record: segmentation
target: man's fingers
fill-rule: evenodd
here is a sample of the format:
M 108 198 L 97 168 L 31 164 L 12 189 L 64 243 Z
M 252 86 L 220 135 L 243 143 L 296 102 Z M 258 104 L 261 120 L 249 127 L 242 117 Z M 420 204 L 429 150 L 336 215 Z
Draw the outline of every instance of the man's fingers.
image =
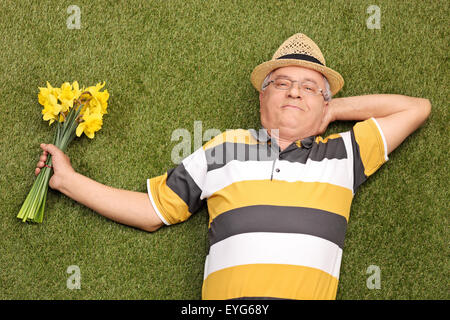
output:
M 41 170 L 45 165 L 46 160 L 47 162 L 48 156 L 49 154 L 53 155 L 57 153 L 62 151 L 52 144 L 43 144 L 43 143 L 39 145 L 43 151 L 36 166 L 35 173 L 36 177 L 40 172 Z
M 59 150 L 57 147 L 52 144 L 41 144 L 40 147 L 44 150 L 44 154 L 50 153 L 51 154 L 52 154 L 56 152 Z

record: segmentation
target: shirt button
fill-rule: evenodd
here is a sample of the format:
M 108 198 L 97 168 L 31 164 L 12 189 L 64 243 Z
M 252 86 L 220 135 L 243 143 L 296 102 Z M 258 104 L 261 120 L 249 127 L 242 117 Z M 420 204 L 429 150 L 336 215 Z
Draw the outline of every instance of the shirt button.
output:
M 280 173 L 280 169 L 278 167 L 275 171 L 278 173 L 279 171 Z

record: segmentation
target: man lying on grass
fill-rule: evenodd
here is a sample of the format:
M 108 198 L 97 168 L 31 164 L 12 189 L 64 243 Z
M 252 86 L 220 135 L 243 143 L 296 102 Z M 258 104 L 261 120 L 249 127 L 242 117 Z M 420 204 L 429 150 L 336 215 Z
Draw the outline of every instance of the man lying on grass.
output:
M 73 169 L 67 156 L 53 145 L 40 145 L 44 150 L 36 169 L 37 175 L 51 153 L 54 171 L 49 186 L 114 221 L 153 232 L 162 226 L 179 223 L 187 219 L 207 203 L 210 218 L 209 233 L 210 248 L 206 258 L 202 294 L 203 299 L 279 298 L 284 299 L 334 299 L 336 295 L 344 240 L 352 199 L 359 186 L 388 160 L 388 155 L 428 118 L 431 108 L 430 100 L 399 95 L 370 95 L 331 99 L 342 87 L 344 82 L 340 74 L 327 67 L 319 47 L 304 34 L 296 34 L 285 41 L 275 53 L 272 59 L 256 67 L 251 76 L 252 83 L 259 92 L 261 130 L 236 130 L 218 135 L 163 175 L 147 180 L 148 193 L 135 192 L 108 187 L 78 173 Z M 358 120 L 351 130 L 324 138 L 320 136 L 331 122 L 338 120 Z

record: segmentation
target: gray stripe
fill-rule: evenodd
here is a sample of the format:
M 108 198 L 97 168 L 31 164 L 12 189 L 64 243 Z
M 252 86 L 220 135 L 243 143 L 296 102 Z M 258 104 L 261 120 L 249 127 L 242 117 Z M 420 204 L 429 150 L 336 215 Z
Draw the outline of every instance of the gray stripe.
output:
M 356 141 L 354 134 L 354 130 L 353 129 L 349 132 L 351 132 L 351 139 L 353 154 L 353 163 L 354 177 L 353 192 L 356 193 L 356 191 L 362 183 L 364 183 L 367 179 L 367 177 L 364 172 L 364 167 L 360 154 L 359 146 L 357 142 Z
M 329 159 L 347 159 L 347 154 L 344 141 L 342 137 L 333 139 L 329 139 L 326 143 L 321 142 L 317 143 L 313 143 L 311 150 L 310 159 L 316 161 L 321 161 L 326 158 Z
M 202 191 L 197 185 L 193 179 L 187 171 L 182 162 L 180 165 L 167 171 L 167 186 L 171 189 L 188 205 L 189 211 L 192 214 L 199 210 L 205 202 L 205 200 L 201 200 L 200 197 Z
M 264 143 L 251 145 L 242 143 L 237 143 L 227 142 L 206 150 L 205 152 L 207 163 L 207 170 L 209 171 L 223 167 L 229 162 L 233 160 L 244 161 L 272 161 L 275 159 L 286 160 L 292 162 L 296 162 L 305 164 L 309 158 L 314 161 L 321 161 L 326 158 L 329 159 L 346 159 L 347 155 L 343 138 L 329 139 L 326 143 L 321 142 L 312 144 L 311 148 L 298 148 L 294 143 L 281 152 L 272 146 Z
M 210 244 L 211 245 L 234 235 L 251 232 L 270 232 L 291 233 L 306 234 L 316 236 L 330 241 L 343 248 L 347 224 L 345 217 L 329 212 L 317 209 L 301 207 L 292 207 L 259 205 L 239 208 L 228 211 L 217 216 L 212 222 L 208 233 Z
M 304 164 L 306 163 L 308 159 L 315 161 L 321 161 L 326 158 L 327 159 L 347 159 L 347 153 L 345 148 L 345 144 L 342 137 L 334 139 L 330 139 L 325 143 L 321 142 L 317 143 L 313 142 L 310 149 L 297 148 L 287 153 L 280 153 L 280 159 L 286 160 L 292 162 L 298 162 Z

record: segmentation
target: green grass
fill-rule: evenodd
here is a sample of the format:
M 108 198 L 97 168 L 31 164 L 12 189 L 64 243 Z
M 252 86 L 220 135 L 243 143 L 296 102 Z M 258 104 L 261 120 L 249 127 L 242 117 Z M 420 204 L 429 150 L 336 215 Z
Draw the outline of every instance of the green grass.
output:
M 0 256 L 0 299 L 199 299 L 207 244 L 207 211 L 203 210 L 184 223 L 150 234 L 109 221 L 58 192 L 49 189 L 44 221 L 41 225 L 24 225 L 16 216 L 34 180 L 34 169 L 41 151 L 38 144 L 51 142 L 54 132 L 42 119 L 37 99 L 38 88 L 48 81 L 55 87 L 68 80 L 90 85 L 104 80 L 111 95 L 103 128 L 92 141 L 85 137 L 74 140 L 67 153 L 77 171 L 104 184 L 119 188 L 146 192 L 146 179 L 162 174 L 173 165 L 170 154 L 177 141 L 171 141 L 171 133 L 179 127 L 193 132 L 194 121 L 202 120 L 203 129 L 256 128 L 259 124 L 258 97 L 249 80 L 250 73 L 257 64 L 269 59 L 281 43 L 294 33 L 304 32 L 320 46 L 329 66 L 342 74 L 346 82 L 338 97 L 377 93 L 394 93 L 431 99 L 433 110 L 428 122 L 390 156 L 390 161 L 362 186 L 354 199 L 346 238 L 337 299 L 449 299 L 448 140 L 449 1 L 314 1 L 307 5 L 301 1 L 144 1 L 140 2 L 96 1 L 5 1 L 0 2 L 0 35 L 3 45 L 0 51 L 0 140 L 2 172 L 0 176 L 1 251 Z M 67 8 L 71 3 L 81 7 L 81 30 L 67 30 Z M 366 8 L 373 3 L 381 8 L 381 30 L 368 30 Z M 368 265 L 378 265 L 381 270 L 381 290 L 369 290 L 366 285 Z M 78 264 L 81 271 L 81 290 L 67 290 L 67 267 Z M 332 123 L 327 134 L 349 129 L 352 123 Z

